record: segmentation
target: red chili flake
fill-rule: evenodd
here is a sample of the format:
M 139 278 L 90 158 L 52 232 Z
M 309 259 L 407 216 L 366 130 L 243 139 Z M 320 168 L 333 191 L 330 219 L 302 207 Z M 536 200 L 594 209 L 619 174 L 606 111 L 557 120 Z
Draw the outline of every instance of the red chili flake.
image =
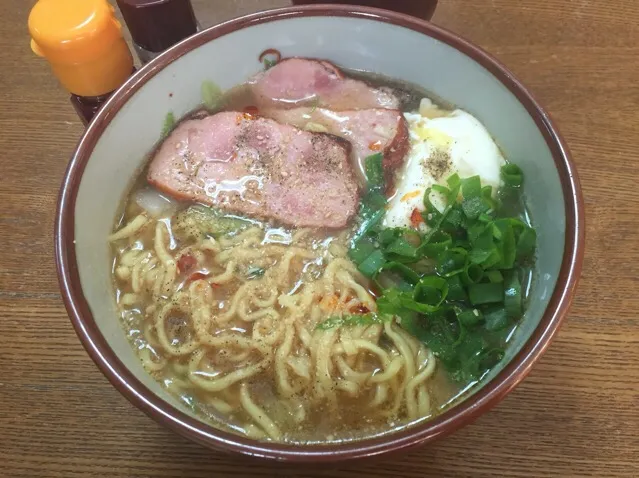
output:
M 251 105 L 244 107 L 244 113 L 253 116 L 257 116 L 259 113 L 258 107 Z
M 420 224 L 424 222 L 424 220 L 420 212 L 416 207 L 412 212 L 410 218 L 411 223 L 414 228 L 419 228 Z
M 215 289 L 216 288 L 222 287 L 220 286 L 222 285 L 215 283 L 210 283 L 211 287 Z
M 382 148 L 382 143 L 380 140 L 376 140 L 378 141 L 372 142 L 369 145 L 369 149 L 372 151 L 380 151 Z
M 188 282 L 204 279 L 208 276 L 208 273 L 198 272 L 194 272 L 196 273 L 191 274 L 188 279 Z
M 365 314 L 370 312 L 370 311 L 367 307 L 362 304 L 358 304 L 350 308 L 349 312 L 353 314 Z
M 189 254 L 183 254 L 178 260 L 177 265 L 179 272 L 184 274 L 190 272 L 197 264 L 197 259 Z

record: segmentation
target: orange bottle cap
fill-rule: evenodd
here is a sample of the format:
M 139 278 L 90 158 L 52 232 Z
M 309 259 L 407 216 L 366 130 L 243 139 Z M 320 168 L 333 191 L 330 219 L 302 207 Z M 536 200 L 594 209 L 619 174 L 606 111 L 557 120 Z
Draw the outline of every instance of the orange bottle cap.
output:
M 114 16 L 114 8 L 105 0 L 39 0 L 32 9 L 29 16 L 28 25 L 31 37 L 31 48 L 37 55 L 45 57 L 51 65 L 54 73 L 65 87 L 72 93 L 81 96 L 99 96 L 110 92 L 120 86 L 132 72 L 133 62 L 130 52 L 122 36 L 121 26 Z

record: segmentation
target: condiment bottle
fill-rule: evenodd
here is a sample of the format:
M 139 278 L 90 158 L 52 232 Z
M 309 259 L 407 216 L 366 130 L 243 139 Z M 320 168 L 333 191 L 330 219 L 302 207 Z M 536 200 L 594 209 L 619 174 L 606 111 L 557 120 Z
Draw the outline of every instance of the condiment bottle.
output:
M 31 38 L 31 48 L 36 54 L 47 59 L 55 75 L 61 83 L 71 94 L 71 103 L 86 126 L 114 90 L 123 84 L 134 70 L 132 56 L 121 32 L 121 26 L 114 16 L 114 8 L 105 0 L 39 0 L 34 6 L 29 16 L 28 25 Z
M 118 6 L 131 34 L 137 54 L 143 64 L 148 62 L 173 45 L 198 31 L 198 24 L 190 0 L 117 0 Z
M 322 0 L 293 0 L 293 4 L 299 5 L 324 3 L 351 4 L 392 10 L 428 20 L 432 18 L 438 2 L 438 0 L 332 0 L 328 1 Z

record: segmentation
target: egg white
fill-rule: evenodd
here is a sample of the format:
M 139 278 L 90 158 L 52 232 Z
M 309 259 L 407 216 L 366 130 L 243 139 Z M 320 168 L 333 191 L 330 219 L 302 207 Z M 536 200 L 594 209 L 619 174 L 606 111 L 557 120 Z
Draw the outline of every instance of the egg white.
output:
M 446 186 L 446 179 L 456 172 L 462 178 L 479 175 L 483 186 L 492 186 L 495 193 L 500 184 L 500 169 L 505 161 L 499 149 L 486 129 L 476 118 L 464 111 L 458 109 L 446 114 L 432 106 L 428 100 L 424 100 L 420 108 L 424 115 L 417 113 L 406 113 L 405 117 L 408 122 L 411 146 L 406 158 L 406 162 L 396 179 L 396 192 L 389 202 L 383 223 L 387 227 L 413 227 L 411 216 L 416 208 L 421 213 L 425 208 L 423 200 L 425 190 L 437 183 Z M 431 201 L 441 212 L 445 206 L 443 198 L 438 193 L 431 193 Z M 418 227 L 424 231 L 427 227 L 422 222 Z

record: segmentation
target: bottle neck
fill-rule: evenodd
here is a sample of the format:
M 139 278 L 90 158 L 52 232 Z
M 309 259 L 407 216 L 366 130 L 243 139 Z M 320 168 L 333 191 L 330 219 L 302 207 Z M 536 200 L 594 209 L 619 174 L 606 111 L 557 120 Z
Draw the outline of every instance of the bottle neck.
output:
M 111 95 L 111 93 L 93 97 L 83 97 L 71 94 L 70 100 L 73 107 L 85 126 L 87 126 L 104 103 L 108 100 Z
M 89 124 L 93 118 L 101 108 L 109 99 L 115 90 L 108 93 L 97 96 L 81 96 L 73 94 L 71 95 L 70 100 L 73 107 L 85 126 Z M 131 70 L 131 75 L 136 71 L 135 67 Z

